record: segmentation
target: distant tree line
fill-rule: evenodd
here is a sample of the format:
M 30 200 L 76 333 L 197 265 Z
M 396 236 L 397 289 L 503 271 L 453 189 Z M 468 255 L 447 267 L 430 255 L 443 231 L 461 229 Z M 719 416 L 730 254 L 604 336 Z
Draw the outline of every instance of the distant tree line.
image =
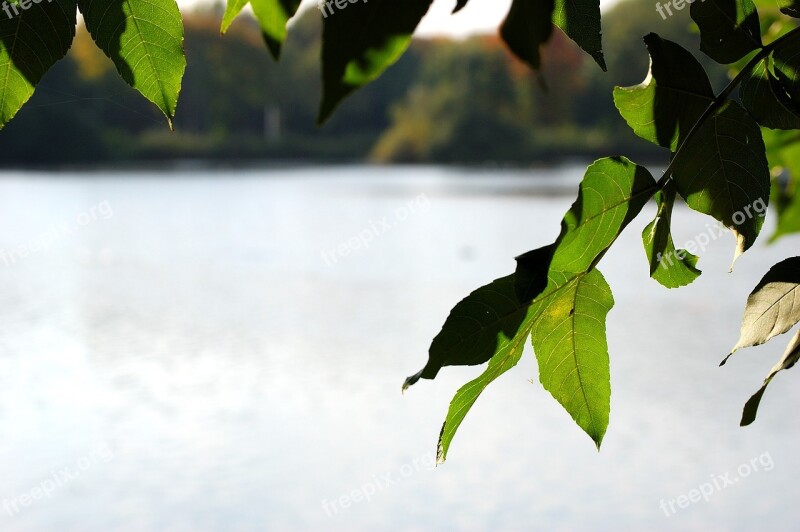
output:
M 611 80 L 634 85 L 647 69 L 648 56 L 640 37 L 655 26 L 662 36 L 696 47 L 688 13 L 679 13 L 663 21 L 649 0 L 626 0 L 604 16 L 604 37 L 610 73 L 602 73 L 587 57 L 561 39 L 552 40 L 541 76 L 514 59 L 496 36 L 480 36 L 461 41 L 439 38 L 417 40 L 397 64 L 344 105 L 323 128 L 315 125 L 320 90 L 319 67 L 320 13 L 312 8 L 297 19 L 279 64 L 272 61 L 265 49 L 257 25 L 245 19 L 235 24 L 224 39 L 219 36 L 220 7 L 203 7 L 185 15 L 187 67 L 173 133 L 164 128 L 163 117 L 118 78 L 110 61 L 95 47 L 82 27 L 68 56 L 47 74 L 31 101 L 0 134 L 3 166 L 98 163 L 119 164 L 153 161 L 197 159 L 225 162 L 256 160 L 291 161 L 348 161 L 530 164 L 619 152 L 644 158 L 660 156 L 653 146 L 635 136 L 625 125 L 611 102 Z M 727 74 L 717 66 L 706 64 L 721 85 Z

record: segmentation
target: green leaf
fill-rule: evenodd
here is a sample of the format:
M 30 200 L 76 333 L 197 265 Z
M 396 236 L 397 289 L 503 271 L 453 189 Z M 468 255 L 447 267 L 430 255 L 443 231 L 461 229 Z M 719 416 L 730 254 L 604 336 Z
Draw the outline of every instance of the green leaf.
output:
M 692 209 L 714 217 L 732 230 L 738 241 L 733 261 L 752 246 L 761 229 L 769 200 L 770 180 L 764 144 L 758 124 L 736 102 L 728 101 L 701 125 L 693 139 L 675 156 L 672 176 L 675 181 L 677 190 Z
M 261 28 L 262 34 L 269 51 L 276 60 L 280 57 L 280 53 L 287 34 L 287 24 L 297 11 L 301 0 L 228 0 L 227 7 L 222 21 L 221 32 L 225 33 L 233 21 L 249 1 Z
M 748 298 L 742 322 L 739 340 L 732 350 L 731 354 L 742 348 L 760 345 L 774 337 L 790 330 L 796 323 L 800 322 L 800 257 L 792 257 L 773 266 L 751 293 Z
M 433 0 L 408 0 L 401 2 L 394 0 L 371 0 L 367 3 L 361 2 L 353 4 L 348 3 L 346 8 L 340 9 L 324 18 L 322 51 L 323 95 L 318 120 L 321 124 L 328 118 L 343 99 L 357 89 L 375 79 L 387 68 L 398 60 L 410 44 L 412 34 Z
M 556 0 L 552 18 L 554 24 L 558 27 L 596 61 L 603 71 L 608 71 L 602 49 L 601 19 L 600 4 L 599 0 Z
M 559 281 L 560 288 L 553 296 L 535 323 L 532 332 L 532 341 L 539 367 L 540 382 L 567 411 L 575 421 L 594 441 L 599 448 L 608 425 L 610 408 L 610 374 L 608 350 L 606 336 L 606 316 L 615 303 L 610 288 L 598 270 L 578 275 L 571 278 L 564 273 Z
M 75 35 L 76 21 L 76 3 L 71 0 L 60 0 L 56 2 L 43 2 L 24 9 L 13 3 L 6 4 L 6 12 L 0 11 L 0 81 L 0 129 L 4 127 L 30 98 L 39 82 L 47 71 L 59 60 L 65 56 L 71 45 Z M 19 14 L 14 14 L 15 8 Z
M 790 342 L 780 360 L 772 369 L 764 381 L 762 386 L 747 402 L 744 408 L 740 425 L 745 427 L 755 421 L 760 402 L 767 387 L 778 372 L 787 369 L 791 369 L 800 359 L 800 331 L 798 331 Z
M 455 307 L 431 346 L 428 363 L 420 372 L 405 380 L 404 390 L 422 378 L 433 379 L 442 367 L 456 365 L 476 365 L 490 361 L 485 373 L 459 390 L 451 404 L 439 441 L 439 460 L 444 461 L 453 437 L 468 411 L 488 384 L 498 376 L 517 363 L 525 340 L 539 321 L 545 322 L 534 335 L 533 342 L 540 364 L 540 378 L 543 384 L 599 446 L 607 426 L 610 403 L 607 349 L 605 345 L 605 316 L 613 304 L 611 293 L 601 275 L 593 269 L 594 264 L 615 240 L 624 228 L 640 211 L 658 187 L 647 170 L 622 157 L 598 160 L 588 168 L 580 187 L 578 198 L 562 221 L 562 232 L 555 244 L 529 252 L 518 258 L 517 272 L 476 290 Z M 569 346 L 551 342 L 545 331 L 556 328 L 570 338 Z M 564 376 L 562 370 L 574 363 L 576 375 Z M 564 359 L 562 364 L 552 366 L 553 356 Z M 579 393 L 581 400 L 566 396 Z
M 552 272 L 540 279 L 547 287 L 535 300 L 522 304 L 516 296 L 514 275 L 505 277 L 477 290 L 454 309 L 438 338 L 449 338 L 462 346 L 470 346 L 470 337 L 485 354 L 494 349 L 487 368 L 480 376 L 459 389 L 451 403 L 439 437 L 437 457 L 439 462 L 444 462 L 456 432 L 469 410 L 490 383 L 519 362 L 527 337 L 534 331 L 533 343 L 540 366 L 540 379 L 545 387 L 567 410 L 599 447 L 607 426 L 610 408 L 610 383 L 605 335 L 605 318 L 613 303 L 610 290 L 599 272 L 595 270 L 588 274 Z M 471 354 L 459 356 L 457 348 L 451 344 L 448 366 L 453 362 L 466 363 L 475 360 Z M 556 342 L 546 332 L 551 329 L 570 337 L 567 344 Z M 423 371 L 405 381 L 404 390 L 427 373 L 430 364 Z M 565 375 L 566 368 L 573 368 L 575 375 Z M 458 337 L 459 331 L 464 331 L 464 337 Z M 494 297 L 486 298 L 490 292 Z
M 228 0 L 224 14 L 222 19 L 220 32 L 223 34 L 228 30 L 230 26 L 244 8 L 251 0 Z
M 688 285 L 701 275 L 701 271 L 696 268 L 698 257 L 684 250 L 676 250 L 671 233 L 671 221 L 673 208 L 676 195 L 674 185 L 671 181 L 655 196 L 658 206 L 658 210 L 655 220 L 644 229 L 642 236 L 644 246 L 650 267 L 650 274 L 652 278 L 667 288 L 676 288 Z
M 690 12 L 692 18 L 699 27 L 701 34 L 701 50 L 717 62 L 724 64 L 734 63 L 753 51 L 762 47 L 760 23 L 757 10 L 752 0 L 704 0 L 695 2 L 691 5 Z
M 777 224 L 774 232 L 770 237 L 770 242 L 773 242 L 783 236 L 800 232 L 800 195 L 797 191 L 797 172 L 800 168 L 798 165 L 800 161 L 795 161 L 792 168 L 788 170 L 791 174 L 784 176 L 788 181 L 785 185 L 780 182 L 780 177 L 773 181 L 772 194 L 771 202 L 777 215 Z M 793 156 L 797 158 L 798 154 Z
M 490 314 L 500 315 L 507 312 L 512 308 L 504 304 L 513 302 L 514 311 L 513 326 L 506 328 L 497 325 L 487 327 L 487 332 L 479 334 L 482 340 L 489 340 L 495 343 L 494 353 L 486 370 L 477 378 L 460 388 L 451 402 L 446 419 L 442 427 L 437 447 L 437 461 L 442 464 L 446 459 L 451 442 L 464 418 L 486 387 L 497 378 L 518 363 L 521 357 L 533 318 L 532 305 L 521 305 L 516 299 L 514 288 L 514 275 L 497 280 L 491 284 L 478 290 L 465 300 L 478 306 L 486 304 L 481 311 L 476 312 L 479 319 Z M 463 318 L 470 319 L 468 313 L 460 317 L 455 310 L 470 312 L 461 302 L 452 313 L 442 332 L 450 334 L 462 328 L 465 322 L 458 323 Z M 489 291 L 493 292 L 497 297 L 494 302 L 500 304 L 495 306 L 486 302 L 482 296 Z
M 122 78 L 158 107 L 165 115 L 171 128 L 175 112 L 182 79 L 186 64 L 183 47 L 183 26 L 176 0 L 78 0 L 78 4 L 88 30 L 97 44 L 112 60 Z
M 589 271 L 597 260 L 613 243 L 625 227 L 634 219 L 657 190 L 656 184 L 651 174 L 644 168 L 623 157 L 601 159 L 589 166 L 581 183 L 578 198 L 562 221 L 562 231 L 557 241 L 550 268 L 555 271 L 581 273 Z M 524 260 L 522 264 L 530 264 L 530 260 Z
M 614 89 L 614 102 L 622 116 L 637 135 L 651 142 L 675 152 L 698 120 L 714 99 L 713 89 L 703 68 L 693 55 L 679 45 L 651 33 L 644 38 L 651 60 L 650 70 L 646 79 L 638 86 Z
M 800 232 L 800 196 L 797 192 L 797 183 L 800 176 L 800 133 L 796 131 L 786 131 L 763 129 L 763 133 L 772 176 L 771 205 L 777 216 L 777 224 L 773 233 L 770 237 L 770 242 L 774 242 L 782 236 Z
M 501 36 L 511 51 L 534 69 L 539 70 L 541 66 L 541 48 L 549 39 L 552 33 L 553 25 L 551 21 L 554 8 L 554 0 L 514 0 L 500 30 Z
M 513 275 L 497 280 L 476 290 L 455 306 L 446 321 L 440 333 L 434 338 L 429 351 L 429 360 L 425 367 L 417 374 L 408 378 L 403 386 L 404 390 L 417 382 L 420 378 L 431 379 L 435 378 L 441 368 L 447 366 L 481 365 L 506 349 L 519 330 L 525 318 L 527 306 L 521 304 L 513 291 Z
M 740 95 L 742 104 L 758 123 L 766 128 L 788 130 L 800 128 L 800 107 L 785 90 L 779 80 L 769 71 L 767 58 L 761 61 L 747 76 L 740 87 Z

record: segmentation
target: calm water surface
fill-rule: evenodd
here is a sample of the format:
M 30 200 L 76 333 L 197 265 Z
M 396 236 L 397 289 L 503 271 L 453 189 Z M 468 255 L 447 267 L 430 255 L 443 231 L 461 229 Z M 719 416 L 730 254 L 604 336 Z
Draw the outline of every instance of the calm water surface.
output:
M 402 380 L 425 364 L 427 348 L 453 304 L 476 287 L 512 271 L 514 255 L 553 241 L 583 169 L 568 168 L 522 172 L 354 168 L 219 172 L 57 174 L 4 172 L 0 183 L 0 531 L 589 530 L 796 530 L 800 517 L 797 500 L 799 374 L 781 374 L 767 393 L 758 422 L 744 430 L 737 426 L 742 405 L 782 352 L 787 339 L 741 354 L 723 369 L 716 366 L 735 341 L 746 295 L 772 263 L 797 253 L 797 238 L 748 252 L 728 274 L 734 239 L 728 235 L 713 242 L 700 261 L 705 274 L 691 287 L 669 292 L 649 279 L 639 236 L 646 217 L 634 223 L 601 265 L 618 302 L 609 319 L 613 398 L 611 424 L 601 453 L 540 386 L 532 353 L 485 392 L 461 428 L 444 467 L 430 468 L 440 427 L 453 393 L 481 369 L 452 368 L 400 395 Z M 708 230 L 704 218 L 678 208 L 674 225 L 678 244 Z M 713 493 L 672 513 L 659 505 L 716 482 Z

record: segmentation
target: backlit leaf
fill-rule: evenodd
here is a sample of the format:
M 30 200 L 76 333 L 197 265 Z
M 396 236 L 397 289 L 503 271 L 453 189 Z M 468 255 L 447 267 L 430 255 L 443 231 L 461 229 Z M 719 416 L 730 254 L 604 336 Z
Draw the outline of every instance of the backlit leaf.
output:
M 183 47 L 183 25 L 181 15 L 175 0 L 78 0 L 78 4 L 88 30 L 97 44 L 112 60 L 123 79 L 161 109 L 170 124 L 175 114 L 182 79 L 186 64 Z
M 279 58 L 282 46 L 287 36 L 287 24 L 297 11 L 301 0 L 229 0 L 222 21 L 221 32 L 225 33 L 233 21 L 245 6 L 249 2 L 258 21 L 266 44 L 275 60 Z
M 559 28 L 594 59 L 603 70 L 607 70 L 602 48 L 601 14 L 599 0 L 555 0 L 555 6 L 552 19 L 554 24 Z
M 774 265 L 751 293 L 748 298 L 742 322 L 739 340 L 732 350 L 732 354 L 739 349 L 763 344 L 775 336 L 785 333 L 800 321 L 800 257 L 793 257 Z
M 644 229 L 642 237 L 650 268 L 650 274 L 652 278 L 667 288 L 676 288 L 688 285 L 696 279 L 702 272 L 695 267 L 699 258 L 684 250 L 679 250 L 675 248 L 671 232 L 671 219 L 676 194 L 673 183 L 669 182 L 655 197 L 658 205 L 658 210 L 655 220 Z
M 614 304 L 610 288 L 598 270 L 571 277 L 564 273 L 556 282 L 560 287 L 550 295 L 545 307 L 534 323 L 532 331 L 532 341 L 539 368 L 540 382 L 567 411 L 575 421 L 593 440 L 599 449 L 608 425 L 610 409 L 610 372 L 608 349 L 606 337 L 606 316 Z M 550 275 L 557 278 L 559 274 L 554 272 Z

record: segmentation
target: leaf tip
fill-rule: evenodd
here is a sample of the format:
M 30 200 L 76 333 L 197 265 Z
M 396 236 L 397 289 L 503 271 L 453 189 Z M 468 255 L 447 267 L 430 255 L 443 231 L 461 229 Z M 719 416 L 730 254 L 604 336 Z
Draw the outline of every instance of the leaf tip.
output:
M 740 425 L 742 427 L 748 426 L 755 421 L 760 403 L 769 382 L 767 380 L 758 391 L 748 400 L 743 409 Z
M 406 390 L 417 382 L 421 377 L 424 369 L 413 375 L 406 378 L 402 386 L 402 393 L 404 394 Z

